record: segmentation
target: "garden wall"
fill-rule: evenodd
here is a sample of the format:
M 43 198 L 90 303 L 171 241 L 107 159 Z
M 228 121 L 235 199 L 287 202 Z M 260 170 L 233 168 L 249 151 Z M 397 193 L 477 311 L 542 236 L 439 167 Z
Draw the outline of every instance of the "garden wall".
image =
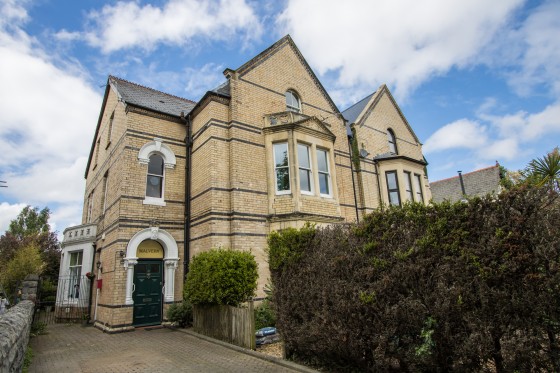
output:
M 36 297 L 38 278 L 37 276 L 28 276 L 23 284 L 22 293 L 22 297 L 24 300 L 9 309 L 5 314 L 0 316 L 0 373 L 5 373 L 20 372 L 22 368 L 26 350 L 27 349 L 35 305 L 34 301 Z

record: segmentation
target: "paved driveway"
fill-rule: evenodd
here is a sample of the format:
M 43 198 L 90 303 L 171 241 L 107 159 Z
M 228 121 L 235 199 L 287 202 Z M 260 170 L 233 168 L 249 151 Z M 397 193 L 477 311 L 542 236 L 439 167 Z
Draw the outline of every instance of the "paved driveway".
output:
M 259 353 L 244 350 L 237 348 L 229 348 L 220 342 L 216 343 L 212 340 L 179 330 L 166 329 L 138 330 L 132 332 L 116 334 L 107 334 L 93 327 L 83 327 L 73 324 L 57 324 L 47 326 L 48 334 L 35 337 L 29 341 L 34 355 L 29 372 L 53 373 L 74 372 L 233 372 L 282 372 L 311 371 L 306 368 L 287 362 L 279 362 L 273 358 L 261 359 Z

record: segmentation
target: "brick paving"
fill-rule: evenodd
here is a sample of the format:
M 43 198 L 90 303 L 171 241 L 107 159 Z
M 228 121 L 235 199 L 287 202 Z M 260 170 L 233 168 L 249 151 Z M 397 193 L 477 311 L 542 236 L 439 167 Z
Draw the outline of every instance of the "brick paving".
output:
M 224 344 L 204 337 L 200 338 L 192 334 L 183 331 L 164 328 L 149 330 L 137 330 L 132 332 L 116 334 L 108 334 L 92 327 L 84 327 L 74 324 L 54 324 L 47 327 L 48 334 L 33 337 L 29 342 L 34 354 L 29 372 L 53 373 L 74 372 L 92 373 L 97 372 L 107 373 L 112 372 L 245 372 L 301 372 L 312 371 L 304 367 L 271 358 L 259 358 L 259 353 L 228 347 Z

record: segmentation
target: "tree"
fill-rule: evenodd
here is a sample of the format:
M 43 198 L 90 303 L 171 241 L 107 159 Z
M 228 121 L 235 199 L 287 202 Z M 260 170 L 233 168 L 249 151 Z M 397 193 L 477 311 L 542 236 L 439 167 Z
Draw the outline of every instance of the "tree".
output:
M 40 211 L 37 207 L 32 207 L 28 205 L 24 208 L 16 218 L 10 222 L 8 232 L 20 239 L 29 236 L 34 236 L 50 232 L 50 225 L 47 223 L 50 216 L 50 211 L 48 207 L 46 207 Z
M 545 157 L 533 159 L 529 164 L 525 170 L 525 173 L 528 179 L 532 180 L 537 186 L 542 186 L 546 185 L 553 190 L 560 191 L 560 152 L 558 147 L 557 147 L 544 156 Z
M 41 274 L 46 265 L 42 260 L 40 251 L 36 243 L 31 243 L 18 250 L 13 258 L 9 261 L 7 263 L 0 273 L 0 281 L 9 294 L 15 294 L 15 292 L 27 275 L 32 274 Z
M 48 223 L 50 216 L 50 209 L 46 207 L 39 211 L 37 207 L 26 206 L 15 219 L 10 222 L 9 229 L 0 238 L 0 272 L 4 272 L 7 265 L 16 255 L 20 251 L 26 247 L 31 245 L 39 248 L 45 266 L 43 274 L 53 280 L 57 280 L 60 263 L 60 248 L 56 233 L 50 231 L 50 226 Z

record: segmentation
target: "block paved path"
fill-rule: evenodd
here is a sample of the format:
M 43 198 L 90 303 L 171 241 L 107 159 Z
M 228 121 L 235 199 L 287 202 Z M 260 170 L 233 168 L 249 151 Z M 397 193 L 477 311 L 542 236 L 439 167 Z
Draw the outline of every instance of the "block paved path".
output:
M 168 329 L 138 330 L 131 332 L 116 334 L 107 334 L 93 327 L 84 327 L 74 324 L 54 324 L 47 327 L 47 334 L 31 338 L 29 342 L 34 354 L 29 373 L 102 372 L 220 372 L 284 372 L 311 371 L 306 368 L 290 363 L 286 367 L 273 361 L 268 361 L 254 356 L 255 352 L 244 353 L 237 349 L 228 348 L 221 343 L 215 343 L 178 330 Z

